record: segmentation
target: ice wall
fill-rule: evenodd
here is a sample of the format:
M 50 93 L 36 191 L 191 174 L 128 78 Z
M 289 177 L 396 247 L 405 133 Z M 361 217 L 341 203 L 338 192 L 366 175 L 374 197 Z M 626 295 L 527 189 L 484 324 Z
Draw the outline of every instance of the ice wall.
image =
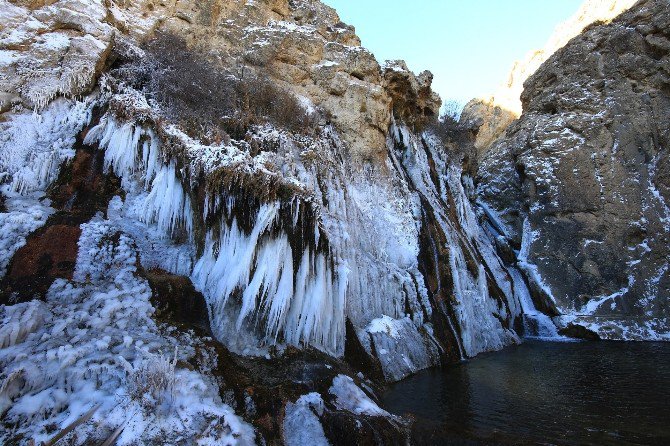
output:
M 128 220 L 143 224 L 154 249 L 142 256 L 142 262 L 190 276 L 198 289 L 206 296 L 215 335 L 236 352 L 262 356 L 273 346 L 312 346 L 339 357 L 344 353 L 346 319 L 353 323 L 359 343 L 379 364 L 387 379 L 396 380 L 439 362 L 449 348 L 458 352 L 457 357 L 469 357 L 520 341 L 512 326 L 522 311 L 518 291 L 486 233 L 481 228 L 462 183 L 461 172 L 443 150 L 441 141 L 429 134 L 419 135 L 395 125 L 389 138 L 388 172 L 354 171 L 340 157 L 346 149 L 332 128 L 310 143 L 323 157 L 318 164 L 301 161 L 290 135 L 278 137 L 276 129 L 267 131 L 263 137 L 276 138 L 278 169 L 286 173 L 280 180 L 291 184 L 292 196 L 258 195 L 253 189 L 210 180 L 224 169 L 223 178 L 244 174 L 270 188 L 265 178 L 275 175 L 256 166 L 270 157 L 263 151 L 256 159 L 234 144 L 208 147 L 187 137 L 174 128 L 153 128 L 151 123 L 120 122 L 109 112 L 84 140 L 105 150 L 105 168 L 121 177 L 126 194 L 125 201 L 117 197 L 110 205 L 110 217 L 125 221 L 124 229 L 139 236 L 141 228 Z M 426 286 L 426 266 L 420 256 L 428 233 L 426 227 L 430 225 L 429 244 L 434 256 L 434 271 L 427 271 L 439 284 L 435 291 Z M 374 329 L 380 319 L 397 328 L 394 334 Z M 435 327 L 436 318 L 446 321 L 448 338 Z M 180 148 L 166 144 L 165 137 L 178 137 Z
M 394 140 L 395 158 L 399 171 L 403 172 L 423 201 L 431 210 L 430 214 L 443 237 L 431 243 L 443 242 L 443 246 L 434 248 L 435 252 L 445 250 L 451 278 L 440 271 L 436 272 L 438 282 L 449 280 L 449 284 L 438 285 L 438 291 L 449 299 L 443 308 L 452 307 L 446 317 L 458 341 L 460 354 L 470 357 L 485 351 L 496 350 L 520 340 L 513 329 L 513 320 L 521 314 L 519 302 L 513 292 L 510 276 L 487 236 L 481 228 L 471 204 L 462 185 L 460 166 L 448 157 L 441 142 L 428 132 L 422 136 L 413 134 L 406 127 L 394 126 L 392 133 Z

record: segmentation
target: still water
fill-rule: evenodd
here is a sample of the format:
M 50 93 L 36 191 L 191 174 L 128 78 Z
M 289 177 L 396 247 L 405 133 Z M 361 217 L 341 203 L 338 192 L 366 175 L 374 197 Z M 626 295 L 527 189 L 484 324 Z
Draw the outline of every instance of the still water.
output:
M 417 420 L 414 434 L 419 444 L 519 444 L 670 445 L 670 343 L 629 343 L 595 342 L 563 343 L 528 341 L 521 345 L 438 370 L 425 371 L 392 386 L 384 396 L 385 408 L 397 414 L 409 414 Z

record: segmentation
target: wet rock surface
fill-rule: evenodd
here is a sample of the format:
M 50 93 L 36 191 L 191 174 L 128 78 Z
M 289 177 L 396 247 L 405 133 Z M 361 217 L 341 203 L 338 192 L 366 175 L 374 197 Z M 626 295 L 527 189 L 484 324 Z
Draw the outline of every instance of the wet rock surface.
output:
M 56 215 L 49 220 L 45 226 L 29 236 L 26 245 L 17 252 L 10 263 L 7 274 L 2 281 L 2 291 L 0 303 L 5 304 L 10 304 L 43 298 L 54 280 L 58 278 L 71 279 L 73 274 L 78 251 L 77 243 L 81 233 L 78 224 L 71 224 L 65 216 Z

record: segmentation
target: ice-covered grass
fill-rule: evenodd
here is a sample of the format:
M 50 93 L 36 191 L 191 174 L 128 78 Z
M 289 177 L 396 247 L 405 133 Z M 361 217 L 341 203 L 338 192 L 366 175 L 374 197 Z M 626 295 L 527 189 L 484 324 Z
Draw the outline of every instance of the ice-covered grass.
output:
M 254 430 L 238 418 L 229 407 L 221 403 L 217 386 L 211 378 L 194 371 L 177 367 L 175 361 L 187 359 L 194 351 L 194 340 L 189 336 L 173 334 L 165 327 L 158 327 L 151 317 L 154 311 L 149 301 L 151 293 L 148 283 L 136 275 L 137 253 L 133 241 L 108 222 L 98 217 L 83 226 L 74 280 L 57 280 L 49 290 L 46 302 L 36 301 L 0 308 L 3 324 L 0 333 L 0 401 L 4 424 L 0 441 L 27 444 L 29 440 L 45 441 L 96 406 L 92 418 L 67 435 L 68 444 L 86 444 L 91 441 L 100 443 L 119 428 L 123 429 L 116 444 L 135 445 L 182 441 L 194 444 L 253 444 Z M 172 356 L 177 346 L 179 358 Z

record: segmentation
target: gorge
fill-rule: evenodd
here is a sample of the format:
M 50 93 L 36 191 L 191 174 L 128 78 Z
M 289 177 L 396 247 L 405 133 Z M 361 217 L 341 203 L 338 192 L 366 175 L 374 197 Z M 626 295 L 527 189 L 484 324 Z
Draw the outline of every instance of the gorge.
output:
M 389 411 L 380 398 L 387 386 L 428 369 L 457 364 L 534 339 L 558 341 L 569 351 L 575 339 L 614 341 L 655 341 L 661 358 L 668 356 L 670 275 L 668 253 L 670 182 L 670 5 L 667 0 L 588 1 L 567 31 L 513 75 L 506 94 L 523 107 L 496 98 L 470 101 L 459 120 L 439 117 L 441 98 L 431 90 L 432 73 L 413 74 L 401 60 L 379 63 L 333 9 L 316 0 L 111 1 L 107 0 L 0 0 L 0 442 L 7 444 L 421 444 L 413 418 Z

